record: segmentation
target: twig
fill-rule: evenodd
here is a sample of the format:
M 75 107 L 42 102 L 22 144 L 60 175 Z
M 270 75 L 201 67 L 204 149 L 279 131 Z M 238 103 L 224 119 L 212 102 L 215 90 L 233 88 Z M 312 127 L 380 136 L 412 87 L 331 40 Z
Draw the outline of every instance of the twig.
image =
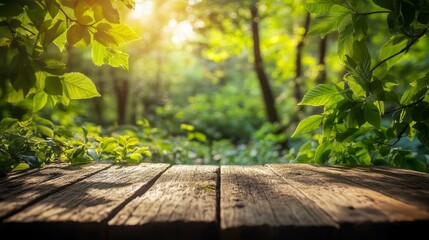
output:
M 417 42 L 417 40 L 418 40 L 425 35 L 428 29 L 428 27 L 426 27 L 423 31 L 412 40 L 402 49 L 398 52 L 384 59 L 376 64 L 370 71 L 371 73 L 378 67 L 384 63 L 391 59 L 408 50 L 413 44 Z
M 394 110 L 383 113 L 386 115 L 387 114 L 394 113 L 400 110 L 407 108 L 412 107 L 418 104 L 424 100 L 424 97 L 421 98 L 415 102 L 409 104 L 404 106 L 401 106 L 401 107 Z

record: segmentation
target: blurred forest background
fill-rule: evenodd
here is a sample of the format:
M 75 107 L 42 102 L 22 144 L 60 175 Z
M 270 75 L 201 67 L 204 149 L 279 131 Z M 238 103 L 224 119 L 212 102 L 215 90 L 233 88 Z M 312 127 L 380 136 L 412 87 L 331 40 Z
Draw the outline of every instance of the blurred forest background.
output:
M 90 47 L 67 47 L 67 54 L 52 51 L 67 64 L 68 71 L 83 73 L 93 81 L 101 97 L 76 101 L 72 100 L 67 107 L 60 104 L 45 107 L 35 115 L 31 101 L 22 101 L 15 103 L 1 101 L 0 118 L 32 119 L 36 124 L 48 126 L 68 138 L 67 144 L 75 149 L 86 150 L 80 155 L 74 149 L 69 153 L 77 163 L 103 159 L 99 149 L 115 152 L 106 148 L 112 138 L 123 142 L 122 147 L 115 157 L 116 161 L 126 161 L 129 152 L 119 157 L 128 146 L 144 146 L 149 151 L 141 156 L 131 155 L 130 159 L 141 161 L 195 164 L 257 164 L 271 162 L 297 162 L 324 163 L 314 160 L 315 150 L 322 135 L 316 131 L 291 137 L 299 122 L 310 115 L 322 113 L 323 108 L 298 105 L 305 93 L 319 84 L 339 83 L 347 71 L 339 58 L 337 44 L 338 32 L 329 33 L 323 39 L 318 35 L 307 35 L 315 15 L 308 13 L 304 0 L 263 0 L 259 1 L 221 0 L 136 0 L 134 11 L 117 4 L 123 22 L 139 33 L 139 39 L 125 44 L 120 50 L 129 54 L 129 70 L 104 65 L 100 67 L 92 63 Z M 429 38 L 425 37 L 416 43 L 400 60 L 391 73 L 398 82 L 396 89 L 407 89 L 411 81 L 420 77 L 429 66 Z M 385 15 L 371 14 L 366 19 L 368 27 L 368 48 L 370 53 L 378 52 L 380 48 L 389 38 Z M 427 164 L 429 153 L 417 138 L 402 137 L 394 145 L 398 148 L 410 150 L 420 163 Z M 357 164 L 388 164 L 401 167 L 413 168 L 414 166 L 396 162 L 378 161 L 370 158 L 326 158 L 328 163 Z M 381 124 L 392 121 L 392 115 L 382 115 Z M 397 106 L 385 105 L 386 111 L 395 110 Z M 98 146 L 90 139 L 96 139 Z

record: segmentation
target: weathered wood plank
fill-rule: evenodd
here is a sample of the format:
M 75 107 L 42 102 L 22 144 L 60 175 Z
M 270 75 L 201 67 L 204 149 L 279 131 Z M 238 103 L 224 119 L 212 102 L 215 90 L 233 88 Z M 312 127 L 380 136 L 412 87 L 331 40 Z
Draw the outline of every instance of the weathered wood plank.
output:
M 218 231 L 216 220 L 216 195 L 217 173 L 219 168 L 215 166 L 190 166 L 176 165 L 168 169 L 145 194 L 135 199 L 125 206 L 113 219 L 109 221 L 109 239 L 217 239 Z
M 337 225 L 332 221 L 330 217 L 309 199 L 300 192 L 274 173 L 271 169 L 261 166 L 221 166 L 221 173 L 220 215 L 221 223 L 221 235 L 222 239 L 297 239 L 310 238 L 331 239 L 335 238 Z
M 357 167 L 335 166 L 312 166 L 320 171 L 329 172 L 344 177 L 364 186 L 394 198 L 415 206 L 429 213 L 429 174 L 422 174 L 418 172 L 408 171 L 396 171 L 396 169 L 390 169 L 375 167 Z M 387 170 L 389 174 L 385 174 Z
M 39 171 L 37 171 L 15 178 L 10 179 L 7 181 L 0 184 L 0 220 L 5 218 L 20 210 L 26 206 L 35 202 L 50 194 L 55 192 L 62 188 L 79 181 L 90 175 L 109 167 L 111 165 L 103 164 L 95 164 L 75 166 L 65 166 L 63 163 L 58 165 L 51 165 Z
M 10 173 L 5 176 L 0 177 L 0 184 L 11 180 L 17 178 L 33 173 L 41 170 L 42 169 L 51 168 L 51 167 L 55 168 L 66 167 L 70 165 L 69 163 L 52 163 L 48 164 L 43 166 L 44 167 L 31 169 L 16 172 L 12 172 Z
M 130 166 L 113 166 L 81 181 L 63 190 L 49 196 L 29 207 L 22 212 L 16 214 L 4 220 L 2 231 L 6 231 L 18 237 L 29 237 L 36 235 L 43 239 L 58 239 L 58 235 L 63 239 L 102 239 L 107 225 L 107 221 L 129 201 L 133 198 L 143 193 L 153 182 L 157 176 L 158 176 L 170 166 L 166 164 L 141 164 Z M 28 231 L 19 231 L 19 229 L 28 229 Z
M 307 165 L 275 165 L 267 165 L 280 175 L 289 183 L 298 189 L 311 199 L 341 225 L 340 238 L 363 239 L 385 239 L 390 238 L 404 231 L 410 231 L 423 233 L 425 231 L 423 227 L 429 227 L 429 213 L 418 208 L 418 207 L 410 205 L 358 184 L 337 174 L 321 171 L 317 168 Z

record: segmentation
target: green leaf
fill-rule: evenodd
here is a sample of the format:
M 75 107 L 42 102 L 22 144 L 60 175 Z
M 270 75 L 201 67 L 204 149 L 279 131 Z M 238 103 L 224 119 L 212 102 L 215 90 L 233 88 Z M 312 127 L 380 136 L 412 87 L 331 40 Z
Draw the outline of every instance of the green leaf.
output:
M 119 23 L 120 18 L 118 10 L 113 8 L 112 4 L 110 0 L 100 0 L 99 2 L 102 7 L 102 13 L 106 20 L 112 23 Z
M 21 171 L 26 170 L 30 168 L 30 165 L 26 163 L 19 163 L 18 165 L 13 168 L 12 172 L 19 171 Z
M 126 53 L 113 49 L 109 49 L 110 54 L 107 62 L 108 64 L 109 65 L 113 67 L 119 67 L 123 69 L 128 70 L 129 69 L 128 62 L 129 55 Z
M 352 24 L 348 24 L 343 30 L 339 32 L 337 52 L 340 59 L 340 60 L 344 60 L 345 56 L 347 55 L 351 55 L 352 50 L 355 38 L 354 40 L 353 30 L 353 26 Z
M 195 129 L 196 128 L 192 125 L 186 124 L 182 124 L 181 123 L 180 128 L 187 131 L 194 131 Z
M 37 128 L 38 131 L 45 136 L 50 138 L 54 138 L 54 133 L 52 129 L 48 127 L 42 125 L 38 125 Z
M 326 104 L 337 96 L 339 95 L 339 93 L 337 89 L 333 86 L 329 84 L 320 84 L 306 93 L 299 105 L 321 106 Z
M 100 95 L 97 91 L 95 86 L 93 82 L 87 77 L 81 73 L 68 73 L 61 77 L 62 79 L 63 88 L 65 96 L 69 98 L 70 99 L 83 99 L 95 97 L 99 97 Z
M 45 66 L 43 69 L 45 72 L 56 75 L 62 75 L 64 74 L 66 69 L 66 65 L 62 62 L 53 59 L 49 59 L 45 61 Z
M 33 88 L 36 82 L 36 75 L 28 57 L 26 55 L 25 57 L 18 53 L 12 60 L 10 65 L 11 79 L 11 83 L 13 87 L 16 91 L 23 91 L 25 97 L 29 91 Z
M 379 55 L 379 61 L 381 61 L 390 57 L 399 52 L 407 46 L 408 42 L 408 38 L 404 35 L 394 35 L 381 47 Z M 386 62 L 388 66 L 388 70 L 389 69 L 405 54 L 403 53 L 390 59 Z
M 301 121 L 298 125 L 295 131 L 292 135 L 292 137 L 294 137 L 299 134 L 302 133 L 311 131 L 317 129 L 323 121 L 324 117 L 321 115 L 312 115 Z
M 381 116 L 379 110 L 375 104 L 370 102 L 365 102 L 363 105 L 364 114 L 366 121 L 372 125 L 377 128 L 380 128 L 381 124 Z
M 0 38 L 0 47 L 5 46 L 10 46 L 11 42 L 11 39 L 5 37 L 1 37 L 3 38 Z
M 135 40 L 139 39 L 139 37 L 135 31 L 134 31 L 128 26 L 120 24 L 112 24 L 112 28 L 107 31 L 115 40 L 118 44 L 121 44 L 129 42 Z
M 426 124 L 422 123 L 418 123 L 413 127 L 415 127 L 417 131 L 416 135 L 420 142 L 428 149 L 429 149 L 429 128 Z
M 420 89 L 422 88 L 426 88 L 429 87 L 429 73 L 425 73 L 427 74 L 423 77 L 409 84 L 412 86 Z
M 60 77 L 56 76 L 47 76 L 45 80 L 45 86 L 44 91 L 49 94 L 52 95 L 62 95 L 63 93 L 63 88 L 62 86 Z
M 105 46 L 110 47 L 117 47 L 118 45 L 118 43 L 113 36 L 109 33 L 102 31 L 99 31 L 95 32 L 93 36 L 94 36 L 94 40 L 95 40 Z
M 18 123 L 19 121 L 18 119 L 14 118 L 3 118 L 0 123 L 0 128 L 2 131 L 12 127 Z
M 96 41 L 94 41 L 92 45 L 91 52 L 92 56 L 92 60 L 95 65 L 100 66 L 108 62 L 109 55 L 107 54 L 109 53 L 106 47 L 100 43 Z
M 56 1 L 57 0 L 46 0 L 46 7 L 47 5 L 48 12 L 50 15 L 53 20 L 57 15 L 59 11 L 60 6 L 59 5 Z
M 94 41 L 92 47 L 92 59 L 95 65 L 100 66 L 103 64 L 107 64 L 113 67 L 120 67 L 126 70 L 128 70 L 128 54 L 121 52 L 121 51 L 106 47 L 96 41 Z
M 331 0 L 307 0 L 306 5 L 307 10 L 311 13 L 315 13 L 318 14 L 328 12 L 335 3 L 335 1 Z
M 371 57 L 369 53 L 369 51 L 366 44 L 364 40 L 360 41 L 355 41 L 353 47 L 353 52 L 352 56 L 354 60 L 358 63 L 359 67 L 359 71 L 361 71 L 364 75 L 366 78 L 369 74 L 371 65 Z
M 28 8 L 26 12 L 31 21 L 38 30 L 40 30 L 40 28 L 44 21 L 47 11 L 38 1 L 27 1 L 27 3 L 26 3 Z
M 61 52 L 63 52 L 65 48 L 65 45 L 67 41 L 67 32 L 64 32 L 64 33 L 57 37 L 53 42 L 58 48 Z
M 46 48 L 48 44 L 52 43 L 53 41 L 63 33 L 66 31 L 66 24 L 63 20 L 59 19 L 52 25 L 52 27 L 45 31 L 42 43 L 42 45 Z
M 137 153 L 132 153 L 127 156 L 129 158 L 129 162 L 133 162 L 137 163 L 143 158 L 141 154 Z
M 318 15 L 313 21 L 310 27 L 309 35 L 315 35 L 319 34 L 323 37 L 328 33 L 337 30 L 342 24 L 344 18 L 352 12 L 348 9 L 337 5 L 337 6 L 332 7 L 330 11 L 326 13 Z
M 326 162 L 327 162 L 330 152 L 331 154 L 332 142 L 327 142 L 320 145 L 316 148 L 316 151 L 314 157 L 314 162 L 317 163 L 322 164 Z
M 83 33 L 82 35 L 81 27 L 80 25 L 75 23 L 67 30 L 67 42 L 72 46 L 76 44 L 78 42 L 83 38 Z
M 373 0 L 374 3 L 379 6 L 386 9 L 393 10 L 394 10 L 394 1 L 390 0 Z
M 351 24 L 353 25 L 353 29 L 354 37 L 359 41 L 366 37 L 368 28 L 367 22 L 365 17 L 357 14 L 353 14 L 352 16 L 352 20 Z
M 337 133 L 336 138 L 337 141 L 341 142 L 345 142 L 345 143 L 354 141 L 355 139 L 368 131 L 368 128 L 364 127 L 359 127 L 361 128 L 348 128 L 345 132 L 339 133 Z
M 47 103 L 48 96 L 45 92 L 41 91 L 37 93 L 36 93 L 33 98 L 33 112 L 37 112 L 41 110 Z

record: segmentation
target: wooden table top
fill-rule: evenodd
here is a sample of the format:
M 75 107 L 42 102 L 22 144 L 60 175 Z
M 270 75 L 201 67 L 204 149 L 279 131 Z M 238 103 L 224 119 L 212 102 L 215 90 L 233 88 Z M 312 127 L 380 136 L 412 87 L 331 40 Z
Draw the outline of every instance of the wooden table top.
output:
M 71 167 L 65 164 L 51 164 L 39 170 L 33 170 L 0 178 L 0 230 L 2 237 L 9 236 L 13 239 L 173 239 L 381 239 L 390 239 L 403 236 L 409 239 L 418 239 L 418 234 L 426 235 L 429 228 L 429 174 L 406 170 L 383 167 L 364 167 L 322 166 L 299 164 L 280 164 L 241 166 L 230 165 L 220 166 L 151 164 L 147 163 L 136 165 L 114 165 L 98 163 Z

